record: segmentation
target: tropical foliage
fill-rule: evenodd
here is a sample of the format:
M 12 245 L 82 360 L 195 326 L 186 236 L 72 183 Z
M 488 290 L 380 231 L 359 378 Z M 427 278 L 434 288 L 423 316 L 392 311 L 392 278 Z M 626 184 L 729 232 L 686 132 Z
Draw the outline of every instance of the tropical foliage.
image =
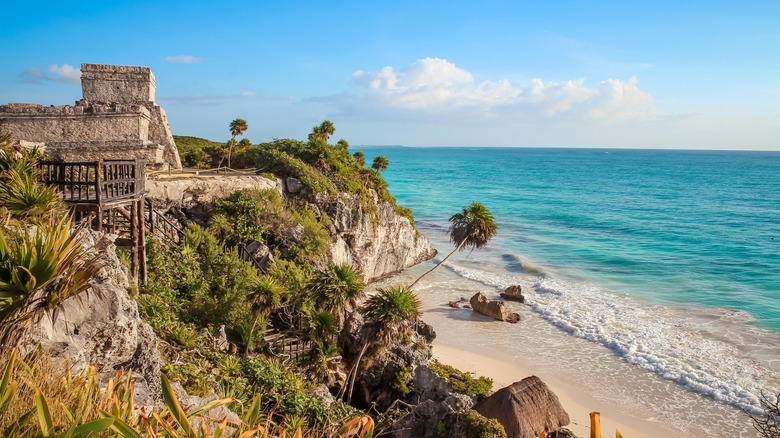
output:
M 15 322 L 37 316 L 42 312 L 52 310 L 67 297 L 78 294 L 89 287 L 88 281 L 100 267 L 97 259 L 90 257 L 80 245 L 78 237 L 79 230 L 71 229 L 71 222 L 67 217 L 55 223 L 42 223 L 35 227 L 22 226 L 18 233 L 7 230 L 0 234 L 0 327 L 4 328 Z
M 384 156 L 380 155 L 375 157 L 372 166 L 373 169 L 381 172 L 382 171 L 386 170 L 389 164 L 389 160 Z
M 166 377 L 162 376 L 162 389 L 165 406 L 163 410 L 142 411 L 134 402 L 134 386 L 131 372 L 124 376 L 121 371 L 107 383 L 103 391 L 98 383 L 96 367 L 90 365 L 80 374 L 74 376 L 65 363 L 64 377 L 56 379 L 50 376 L 63 374 L 42 355 L 24 360 L 18 358 L 15 351 L 6 355 L 0 385 L 0 431 L 4 437 L 72 437 L 107 436 L 129 438 L 148 436 L 171 438 L 219 438 L 227 435 L 246 437 L 279 438 L 287 436 L 286 431 L 293 431 L 293 437 L 329 437 L 334 436 L 370 438 L 374 431 L 374 423 L 371 418 L 342 406 L 328 410 L 315 399 L 287 399 L 278 394 L 259 394 L 246 403 L 233 398 L 222 398 L 188 410 L 183 408 Z M 279 371 L 278 367 L 272 367 L 274 372 L 258 370 L 258 378 L 273 384 L 285 384 L 297 390 L 303 389 L 301 381 L 291 380 Z M 219 406 L 229 406 L 241 414 L 238 419 L 213 418 L 207 414 Z M 311 423 L 295 420 L 313 412 L 318 412 L 321 416 L 311 419 Z M 299 412 L 302 416 L 297 417 L 290 412 Z
M 386 343 L 399 338 L 406 330 L 409 323 L 416 319 L 419 314 L 420 301 L 410 289 L 402 286 L 395 286 L 378 290 L 376 294 L 368 298 L 364 306 L 361 310 L 368 319 L 378 325 Z

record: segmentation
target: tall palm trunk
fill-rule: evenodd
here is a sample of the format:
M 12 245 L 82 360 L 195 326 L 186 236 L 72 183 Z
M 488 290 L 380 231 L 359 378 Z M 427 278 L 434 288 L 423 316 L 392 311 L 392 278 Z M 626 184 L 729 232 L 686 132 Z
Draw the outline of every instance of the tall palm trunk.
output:
M 231 158 L 233 145 L 235 142 L 235 140 L 236 136 L 234 135 L 230 142 L 229 149 L 229 151 L 227 165 L 228 168 L 231 168 Z
M 414 285 L 416 285 L 421 279 L 435 270 L 440 266 L 446 262 L 451 256 L 457 252 L 463 247 L 467 240 L 465 237 L 454 251 L 453 251 L 440 262 L 431 269 L 423 274 L 410 285 L 407 288 L 412 289 Z

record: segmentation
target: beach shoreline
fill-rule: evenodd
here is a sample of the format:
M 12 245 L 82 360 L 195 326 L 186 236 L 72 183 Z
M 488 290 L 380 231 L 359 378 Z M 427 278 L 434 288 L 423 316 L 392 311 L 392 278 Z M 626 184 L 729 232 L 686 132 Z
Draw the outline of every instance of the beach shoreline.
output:
M 586 393 L 579 391 L 559 378 L 546 374 L 540 375 L 517 364 L 499 359 L 490 350 L 468 351 L 458 346 L 437 339 L 433 345 L 433 358 L 440 362 L 477 375 L 493 378 L 493 390 L 497 390 L 535 374 L 542 379 L 555 394 L 570 417 L 570 425 L 564 426 L 581 438 L 590 436 L 590 412 L 600 412 L 602 437 L 614 437 L 616 428 L 626 437 L 641 438 L 663 437 L 668 438 L 683 438 L 684 434 L 671 429 L 656 421 L 645 421 L 638 418 L 634 418 L 605 405 Z

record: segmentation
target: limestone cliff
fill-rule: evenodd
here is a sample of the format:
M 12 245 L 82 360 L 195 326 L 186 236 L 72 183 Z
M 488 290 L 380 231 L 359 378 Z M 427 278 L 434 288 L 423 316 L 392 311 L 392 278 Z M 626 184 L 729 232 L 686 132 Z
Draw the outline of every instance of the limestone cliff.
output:
M 327 200 L 321 197 L 315 201 L 318 208 L 327 213 L 333 225 L 333 243 L 331 247 L 331 261 L 338 264 L 345 263 L 361 268 L 365 281 L 370 282 L 383 278 L 436 256 L 436 251 L 431 247 L 426 238 L 413 227 L 408 218 L 397 215 L 392 204 L 378 200 L 375 194 L 365 203 L 356 195 L 342 194 L 335 199 Z M 376 212 L 367 211 L 367 205 L 371 210 L 375 206 Z
M 92 280 L 92 289 L 66 299 L 55 313 L 45 314 L 32 325 L 31 330 L 27 330 L 17 344 L 22 354 L 34 350 L 38 344 L 46 351 L 57 357 L 66 356 L 75 372 L 80 372 L 89 364 L 95 364 L 99 369 L 101 379 L 108 380 L 120 369 L 133 369 L 136 403 L 140 406 L 162 405 L 160 374 L 164 364 L 156 347 L 157 338 L 151 326 L 144 322 L 139 315 L 137 304 L 128 293 L 130 286 L 126 272 L 116 255 L 116 248 L 113 242 L 117 236 L 82 230 L 81 242 L 88 251 L 101 257 L 103 268 Z
M 191 221 L 202 224 L 214 202 L 237 191 L 249 188 L 266 189 L 275 189 L 289 200 L 308 203 L 317 214 L 326 214 L 332 223 L 331 235 L 333 239 L 328 256 L 332 263 L 347 263 L 359 268 L 363 273 L 363 281 L 370 282 L 386 277 L 435 256 L 436 252 L 430 245 L 425 237 L 417 231 L 408 219 L 397 214 L 392 204 L 379 200 L 375 194 L 365 201 L 356 195 L 342 193 L 336 196 L 328 196 L 324 194 L 309 195 L 300 190 L 300 182 L 291 177 L 285 181 L 268 179 L 261 176 L 204 176 L 184 177 L 163 177 L 147 181 L 148 196 L 155 208 L 164 213 L 169 213 L 181 222 Z

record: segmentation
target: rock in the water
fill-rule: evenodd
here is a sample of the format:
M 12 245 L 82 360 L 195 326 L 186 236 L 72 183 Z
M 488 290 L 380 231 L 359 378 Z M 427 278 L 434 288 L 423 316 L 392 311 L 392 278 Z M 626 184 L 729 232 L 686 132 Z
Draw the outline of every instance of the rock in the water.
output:
M 509 300 L 517 301 L 524 304 L 525 298 L 522 294 L 521 286 L 517 285 L 513 285 L 506 288 L 504 292 L 499 295 L 503 298 Z
M 513 315 L 503 302 L 497 301 L 491 301 L 483 294 L 478 292 L 470 299 L 470 303 L 473 310 L 492 318 L 504 321 L 510 321 L 513 319 Z
M 495 418 L 503 425 L 509 438 L 537 438 L 544 430 L 549 432 L 556 431 L 568 424 L 570 420 L 568 415 L 561 405 L 556 395 L 537 376 L 530 376 L 507 387 L 501 389 L 475 406 L 476 411 L 488 418 Z

